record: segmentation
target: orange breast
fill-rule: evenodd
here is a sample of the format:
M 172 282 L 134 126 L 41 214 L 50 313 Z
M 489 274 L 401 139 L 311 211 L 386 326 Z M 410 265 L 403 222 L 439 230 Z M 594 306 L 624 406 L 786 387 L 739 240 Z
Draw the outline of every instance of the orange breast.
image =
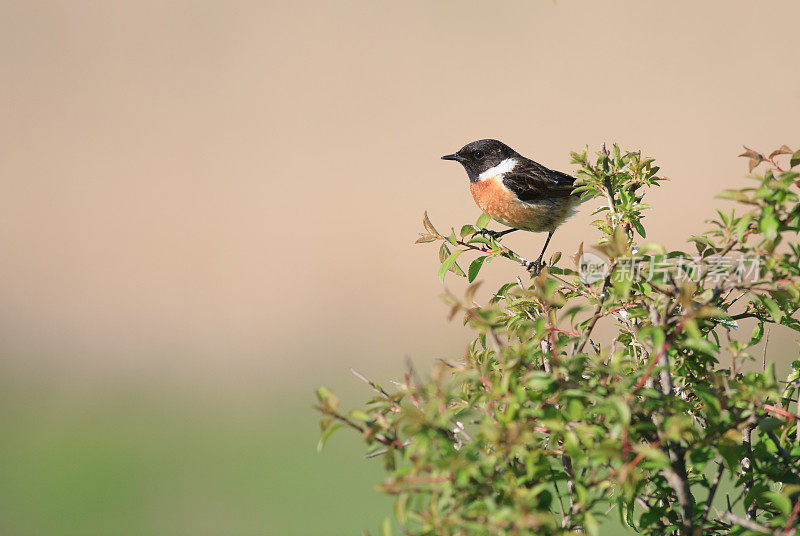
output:
M 476 203 L 483 212 L 496 221 L 508 226 L 535 232 L 549 231 L 553 230 L 567 217 L 574 202 L 574 198 L 546 199 L 529 203 L 525 203 L 519 200 L 516 195 L 503 185 L 501 176 L 496 176 L 474 183 L 470 183 L 470 190 Z
M 525 219 L 526 213 L 526 207 L 513 193 L 502 185 L 502 179 L 498 176 L 470 184 L 470 190 L 476 203 L 482 211 L 493 219 L 503 224 L 515 227 Z

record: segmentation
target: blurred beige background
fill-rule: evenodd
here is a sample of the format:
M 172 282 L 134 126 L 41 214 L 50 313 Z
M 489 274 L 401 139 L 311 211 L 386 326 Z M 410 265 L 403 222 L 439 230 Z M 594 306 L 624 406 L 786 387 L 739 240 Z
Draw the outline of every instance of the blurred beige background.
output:
M 391 2 L 135 1 L 115 2 L 0 2 L 0 371 L 10 393 L 6 418 L 27 423 L 26 408 L 39 415 L 81 399 L 84 410 L 127 392 L 121 415 L 152 397 L 168 405 L 197 397 L 212 408 L 227 400 L 234 415 L 256 399 L 267 405 L 308 407 L 316 384 L 351 385 L 348 366 L 385 379 L 400 370 L 405 356 L 419 362 L 460 353 L 470 333 L 445 321 L 434 247 L 412 246 L 425 208 L 439 227 L 459 226 L 478 217 L 461 167 L 438 159 L 474 138 L 497 137 L 545 165 L 570 172 L 569 151 L 614 141 L 656 157 L 671 181 L 649 196 L 648 237 L 676 247 L 712 213 L 718 190 L 744 181 L 745 161 L 736 158 L 743 143 L 760 150 L 799 145 L 800 72 L 797 68 L 799 4 L 795 1 L 625 1 Z M 572 253 L 580 241 L 594 242 L 589 205 L 556 233 L 552 249 Z M 185 524 L 177 507 L 147 526 L 156 532 Z M 543 236 L 511 235 L 507 242 L 535 256 Z M 490 287 L 514 271 L 496 264 L 483 271 Z M 226 509 L 218 515 L 221 531 L 235 515 Z M 299 420 L 313 432 L 314 416 L 306 411 Z

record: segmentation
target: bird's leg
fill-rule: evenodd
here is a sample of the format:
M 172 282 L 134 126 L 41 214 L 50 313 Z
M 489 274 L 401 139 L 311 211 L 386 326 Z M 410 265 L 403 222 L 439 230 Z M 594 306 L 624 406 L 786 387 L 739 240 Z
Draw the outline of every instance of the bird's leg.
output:
M 543 257 L 549 243 L 553 235 L 554 231 L 549 231 L 548 235 L 542 250 L 537 260 L 532 263 L 527 262 L 526 266 L 529 270 L 533 269 L 534 273 L 538 274 L 543 266 Z
M 483 235 L 488 236 L 496 240 L 501 237 L 512 232 L 519 230 L 515 228 L 511 228 L 504 231 L 493 231 L 483 228 L 485 229 L 479 229 L 476 233 Z

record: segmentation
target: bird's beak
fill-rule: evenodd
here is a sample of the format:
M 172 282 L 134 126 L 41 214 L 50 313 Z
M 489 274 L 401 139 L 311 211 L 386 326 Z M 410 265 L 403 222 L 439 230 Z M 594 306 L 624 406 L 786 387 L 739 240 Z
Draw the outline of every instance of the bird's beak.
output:
M 466 160 L 465 158 L 457 154 L 449 154 L 451 155 L 446 155 L 441 157 L 441 159 L 446 160 L 450 160 L 455 161 L 462 162 Z

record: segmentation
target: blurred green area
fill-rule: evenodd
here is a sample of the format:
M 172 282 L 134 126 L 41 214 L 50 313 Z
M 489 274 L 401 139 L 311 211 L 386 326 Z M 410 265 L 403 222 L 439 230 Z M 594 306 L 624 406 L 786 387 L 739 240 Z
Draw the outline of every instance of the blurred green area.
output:
M 365 461 L 361 444 L 353 433 L 335 433 L 320 454 L 316 449 L 318 438 L 317 415 L 311 408 L 314 391 L 234 396 L 229 392 L 166 392 L 135 385 L 102 391 L 47 388 L 34 382 L 11 382 L 8 375 L 0 386 L 0 425 L 4 434 L 0 446 L 0 534 L 18 536 L 127 535 L 313 535 L 340 536 L 361 534 L 365 528 L 375 535 L 383 517 L 392 515 L 392 500 L 373 489 L 383 476 L 379 459 Z M 358 384 L 344 394 L 344 405 L 367 396 Z M 615 525 L 612 511 L 609 525 Z
M 148 392 L 136 388 L 95 393 L 34 392 L 5 385 L 0 394 L 0 422 L 3 432 L 0 455 L 0 534 L 9 535 L 191 535 L 353 535 L 378 526 L 382 517 L 391 513 L 391 501 L 373 490 L 381 475 L 379 461 L 365 462 L 355 437 L 344 433 L 334 438 L 320 455 L 316 450 L 318 435 L 312 392 L 285 397 L 242 397 Z
M 322 454 L 317 452 L 319 415 L 310 407 L 316 402 L 312 383 L 261 392 L 253 388 L 165 387 L 162 382 L 144 381 L 98 388 L 96 379 L 84 385 L 60 381 L 55 376 L 44 382 L 16 370 L 0 369 L 0 535 L 22 536 L 123 535 L 236 535 L 329 536 L 360 535 L 365 528 L 374 534 L 384 516 L 392 516 L 392 500 L 374 489 L 384 476 L 379 459 L 364 460 L 361 441 L 350 431 L 339 431 L 328 441 Z M 372 393 L 343 370 L 332 386 L 342 398 L 342 407 L 351 407 Z M 776 333 L 771 344 L 779 357 L 793 345 L 786 333 Z M 603 536 L 621 535 L 616 511 L 608 511 Z

